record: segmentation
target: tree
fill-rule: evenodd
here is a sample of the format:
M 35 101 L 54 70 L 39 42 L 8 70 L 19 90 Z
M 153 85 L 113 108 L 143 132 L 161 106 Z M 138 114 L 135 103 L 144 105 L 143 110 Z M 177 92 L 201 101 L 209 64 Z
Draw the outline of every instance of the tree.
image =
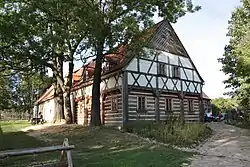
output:
M 11 104 L 11 87 L 12 83 L 9 76 L 8 75 L 9 72 L 7 71 L 3 72 L 1 72 L 0 75 L 0 111 L 2 111 L 2 110 L 10 108 Z
M 212 99 L 211 104 L 212 102 L 212 109 L 213 115 L 217 115 L 221 113 L 229 110 L 236 109 L 238 107 L 238 103 L 236 98 L 214 98 L 216 99 Z
M 154 25 L 153 17 L 158 11 L 158 16 L 165 18 L 172 22 L 176 22 L 179 17 L 184 16 L 186 12 L 194 12 L 200 9 L 200 6 L 194 6 L 191 0 L 186 1 L 174 0 L 170 1 L 166 0 L 161 1 L 151 0 L 141 0 L 137 1 L 127 0 L 119 1 L 121 0 L 93 0 L 95 1 L 85 0 L 86 9 L 83 10 L 86 19 L 85 22 L 86 27 L 84 29 L 86 32 L 84 43 L 85 46 L 90 46 L 87 48 L 92 50 L 92 55 L 95 56 L 95 65 L 93 82 L 91 114 L 91 126 L 98 126 L 101 124 L 100 113 L 100 94 L 101 72 L 102 61 L 105 55 L 112 53 L 117 53 L 116 48 L 123 44 L 126 44 L 126 52 L 133 54 L 138 54 L 146 44 L 147 40 L 148 39 L 143 37 L 148 35 L 143 31 Z
M 156 12 L 161 17 L 166 18 L 171 22 L 175 22 L 178 18 L 183 16 L 188 12 L 194 12 L 200 9 L 200 6 L 194 6 L 191 0 L 165 0 L 161 1 L 153 0 L 142 0 L 138 1 L 126 0 L 72 0 L 68 1 L 60 0 L 55 1 L 47 0 L 33 0 L 20 2 L 18 1 L 9 0 L 6 8 L 2 11 L 4 28 L 10 25 L 18 30 L 13 34 L 9 32 L 1 34 L 5 35 L 8 34 L 4 39 L 5 46 L 1 48 L 7 56 L 3 56 L 9 62 L 10 52 L 12 56 L 11 59 L 21 61 L 28 58 L 32 65 L 45 66 L 51 68 L 64 95 L 64 101 L 67 123 L 72 123 L 72 117 L 70 107 L 70 89 L 72 84 L 73 62 L 74 54 L 83 50 L 89 50 L 89 56 L 95 56 L 95 65 L 93 82 L 92 101 L 91 125 L 101 125 L 100 114 L 100 93 L 101 71 L 102 62 L 105 55 L 112 53 L 116 53 L 116 48 L 122 44 L 129 44 L 126 49 L 132 51 L 133 55 L 142 48 L 144 43 L 141 35 L 143 31 L 153 25 L 153 17 Z M 67 79 L 63 79 L 58 66 L 62 60 L 69 62 L 69 70 Z M 135 40 L 140 37 L 140 42 Z M 18 50 L 18 54 L 14 53 Z M 17 27 L 16 23 L 20 24 Z M 12 24 L 8 22 L 10 20 Z
M 226 84 L 226 88 L 232 88 L 232 91 L 227 93 L 232 96 L 237 96 L 241 100 L 241 104 L 245 106 L 250 106 L 248 94 L 250 86 L 250 56 L 249 57 L 250 49 L 250 32 L 249 28 L 250 24 L 250 14 L 249 7 L 250 9 L 250 4 L 249 0 L 242 0 L 242 6 L 238 7 L 233 11 L 231 19 L 229 22 L 229 30 L 227 36 L 231 37 L 229 43 L 225 48 L 223 57 L 219 59 L 219 62 L 222 63 L 222 71 L 230 77 L 224 82 Z
M 85 7 L 83 1 L 74 0 L 70 1 L 65 1 L 61 0 L 57 1 L 44 0 L 38 1 L 34 0 L 26 1 L 16 1 L 11 0 L 2 2 L 1 0 L 2 6 L 0 13 L 2 17 L 0 26 L 2 39 L 1 40 L 1 59 L 4 63 L 3 64 L 4 68 L 8 67 L 13 70 L 21 71 L 27 71 L 36 69 L 37 67 L 41 68 L 46 67 L 51 68 L 56 79 L 56 87 L 57 93 L 62 93 L 64 97 L 64 108 L 67 123 L 72 123 L 72 116 L 70 104 L 70 90 L 72 83 L 72 75 L 74 66 L 73 62 L 75 53 L 79 44 L 84 36 L 84 29 L 81 23 L 84 23 L 83 19 L 85 19 L 83 14 L 80 14 Z M 63 78 L 62 67 L 64 62 L 68 62 L 69 66 L 69 69 L 67 78 Z

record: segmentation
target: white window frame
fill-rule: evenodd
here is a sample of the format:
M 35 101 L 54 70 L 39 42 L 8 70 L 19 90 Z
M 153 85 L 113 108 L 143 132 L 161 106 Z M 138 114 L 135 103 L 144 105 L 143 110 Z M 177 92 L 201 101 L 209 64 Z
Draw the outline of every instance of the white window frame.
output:
M 189 112 L 193 112 L 194 111 L 194 100 L 193 99 L 188 99 L 188 110 Z M 190 105 L 190 104 L 192 104 Z M 191 102 L 191 103 L 190 103 Z
M 180 67 L 178 66 L 172 66 L 172 74 L 173 78 L 180 78 L 181 77 L 180 74 L 181 76 L 180 71 Z
M 146 113 L 147 107 L 147 97 L 145 96 L 138 96 L 137 99 L 137 112 L 142 113 Z M 138 108 L 142 108 L 138 106 L 140 106 L 139 102 L 139 98 L 144 98 L 144 109 L 140 109 Z
M 165 98 L 165 108 L 166 112 L 172 112 L 173 110 L 173 99 L 169 97 Z M 170 110 L 168 109 L 169 103 L 170 105 Z M 170 99 L 170 103 L 169 102 Z
M 112 96 L 111 99 L 111 111 L 118 111 L 118 100 L 117 96 Z

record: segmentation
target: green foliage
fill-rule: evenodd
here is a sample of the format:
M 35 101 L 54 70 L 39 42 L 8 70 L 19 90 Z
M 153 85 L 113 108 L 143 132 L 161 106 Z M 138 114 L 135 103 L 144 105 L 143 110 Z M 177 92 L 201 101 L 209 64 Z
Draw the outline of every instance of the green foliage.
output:
M 174 120 L 169 120 L 169 121 L 158 123 L 147 121 L 137 121 L 129 122 L 125 127 L 126 130 L 131 133 L 135 133 L 141 136 L 145 137 L 169 144 L 177 145 L 182 146 L 192 146 L 193 144 L 197 144 L 201 141 L 207 138 L 211 135 L 212 131 L 211 129 L 204 125 L 200 124 L 186 124 L 182 125 L 180 121 Z
M 7 108 L 7 109 L 10 108 L 11 104 L 11 92 L 12 92 L 11 88 L 13 84 L 13 81 L 12 81 L 10 76 L 8 76 L 8 72 L 6 71 L 1 73 L 0 74 L 0 111 Z
M 212 109 L 213 115 L 217 116 L 219 114 L 223 112 L 225 112 L 229 110 L 236 109 L 238 107 L 238 103 L 236 99 L 234 98 L 214 98 L 216 99 L 212 99 L 211 104 L 212 102 Z
M 14 75 L 6 70 L 5 72 L 0 72 L 0 110 L 20 112 L 29 112 L 32 110 L 34 103 L 37 99 L 40 94 L 52 83 L 52 78 L 45 76 L 44 76 L 37 74 L 33 74 L 32 76 L 28 75 L 30 74 L 18 73 Z
M 1 18 L 0 23 L 1 43 L 0 47 L 1 51 L 0 60 L 3 60 L 2 67 L 14 70 L 33 71 L 29 69 L 40 69 L 46 67 L 51 68 L 62 90 L 68 93 L 72 85 L 73 61 L 76 55 L 88 50 L 89 55 L 85 55 L 80 57 L 96 57 L 96 65 L 94 74 L 93 89 L 93 104 L 92 109 L 96 116 L 100 115 L 99 101 L 100 91 L 99 91 L 102 61 L 105 54 L 116 53 L 117 47 L 124 43 L 134 43 L 130 46 L 134 53 L 140 52 L 143 46 L 147 44 L 147 38 L 138 40 L 144 30 L 153 25 L 153 16 L 156 14 L 161 17 L 166 18 L 171 22 L 176 22 L 178 18 L 182 17 L 188 12 L 193 12 L 197 11 L 202 7 L 193 5 L 192 0 L 165 0 L 161 1 L 155 0 L 142 0 L 138 1 L 128 0 L 72 0 L 68 1 L 62 0 L 53 1 L 49 0 L 39 0 L 19 1 L 7 0 L 2 3 L 0 12 Z M 63 75 L 60 69 L 62 65 L 61 61 L 69 62 L 68 80 L 63 80 Z M 101 118 L 97 118 L 94 124 L 99 126 Z M 70 104 L 68 98 L 64 104 Z
M 250 14 L 249 7 L 250 9 L 250 4 L 249 0 L 242 0 L 242 6 L 238 7 L 232 12 L 232 16 L 229 22 L 229 31 L 227 35 L 230 37 L 229 45 L 226 46 L 223 57 L 218 60 L 222 63 L 222 71 L 230 77 L 225 81 L 226 87 L 234 89 L 228 94 L 230 95 L 237 96 L 241 103 L 239 103 L 245 107 L 249 107 L 250 103 L 249 97 L 250 79 L 250 50 L 250 32 L 249 28 L 250 24 Z

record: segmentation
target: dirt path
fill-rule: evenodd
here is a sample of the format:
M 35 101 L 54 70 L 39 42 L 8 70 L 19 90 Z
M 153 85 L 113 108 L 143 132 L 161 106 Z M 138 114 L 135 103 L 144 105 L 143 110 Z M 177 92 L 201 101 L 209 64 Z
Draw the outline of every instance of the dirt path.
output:
M 200 154 L 193 157 L 190 167 L 250 167 L 250 130 L 247 130 L 228 125 L 224 123 L 212 123 L 208 125 L 215 131 L 214 136 L 208 140 L 205 144 L 202 145 L 197 149 Z
M 50 123 L 42 124 L 30 126 L 25 128 L 21 129 L 21 131 L 26 132 L 27 132 L 27 135 L 37 138 L 44 141 L 49 142 L 50 140 L 46 138 L 44 138 L 42 134 L 47 131 L 48 131 L 49 128 L 50 131 L 54 131 L 52 130 L 56 128 L 52 128 L 55 127 L 65 124 L 63 122 L 61 123 L 54 123 L 56 124 Z M 56 132 L 57 131 L 53 132 L 56 133 Z

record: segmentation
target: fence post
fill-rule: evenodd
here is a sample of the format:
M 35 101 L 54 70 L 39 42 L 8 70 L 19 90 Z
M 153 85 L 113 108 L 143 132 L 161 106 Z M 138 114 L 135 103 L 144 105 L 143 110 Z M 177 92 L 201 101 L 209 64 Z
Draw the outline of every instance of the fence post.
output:
M 72 159 L 71 155 L 71 151 L 70 150 L 66 150 L 67 157 L 68 167 L 73 167 Z M 65 138 L 63 144 L 63 146 L 69 146 L 68 138 Z

